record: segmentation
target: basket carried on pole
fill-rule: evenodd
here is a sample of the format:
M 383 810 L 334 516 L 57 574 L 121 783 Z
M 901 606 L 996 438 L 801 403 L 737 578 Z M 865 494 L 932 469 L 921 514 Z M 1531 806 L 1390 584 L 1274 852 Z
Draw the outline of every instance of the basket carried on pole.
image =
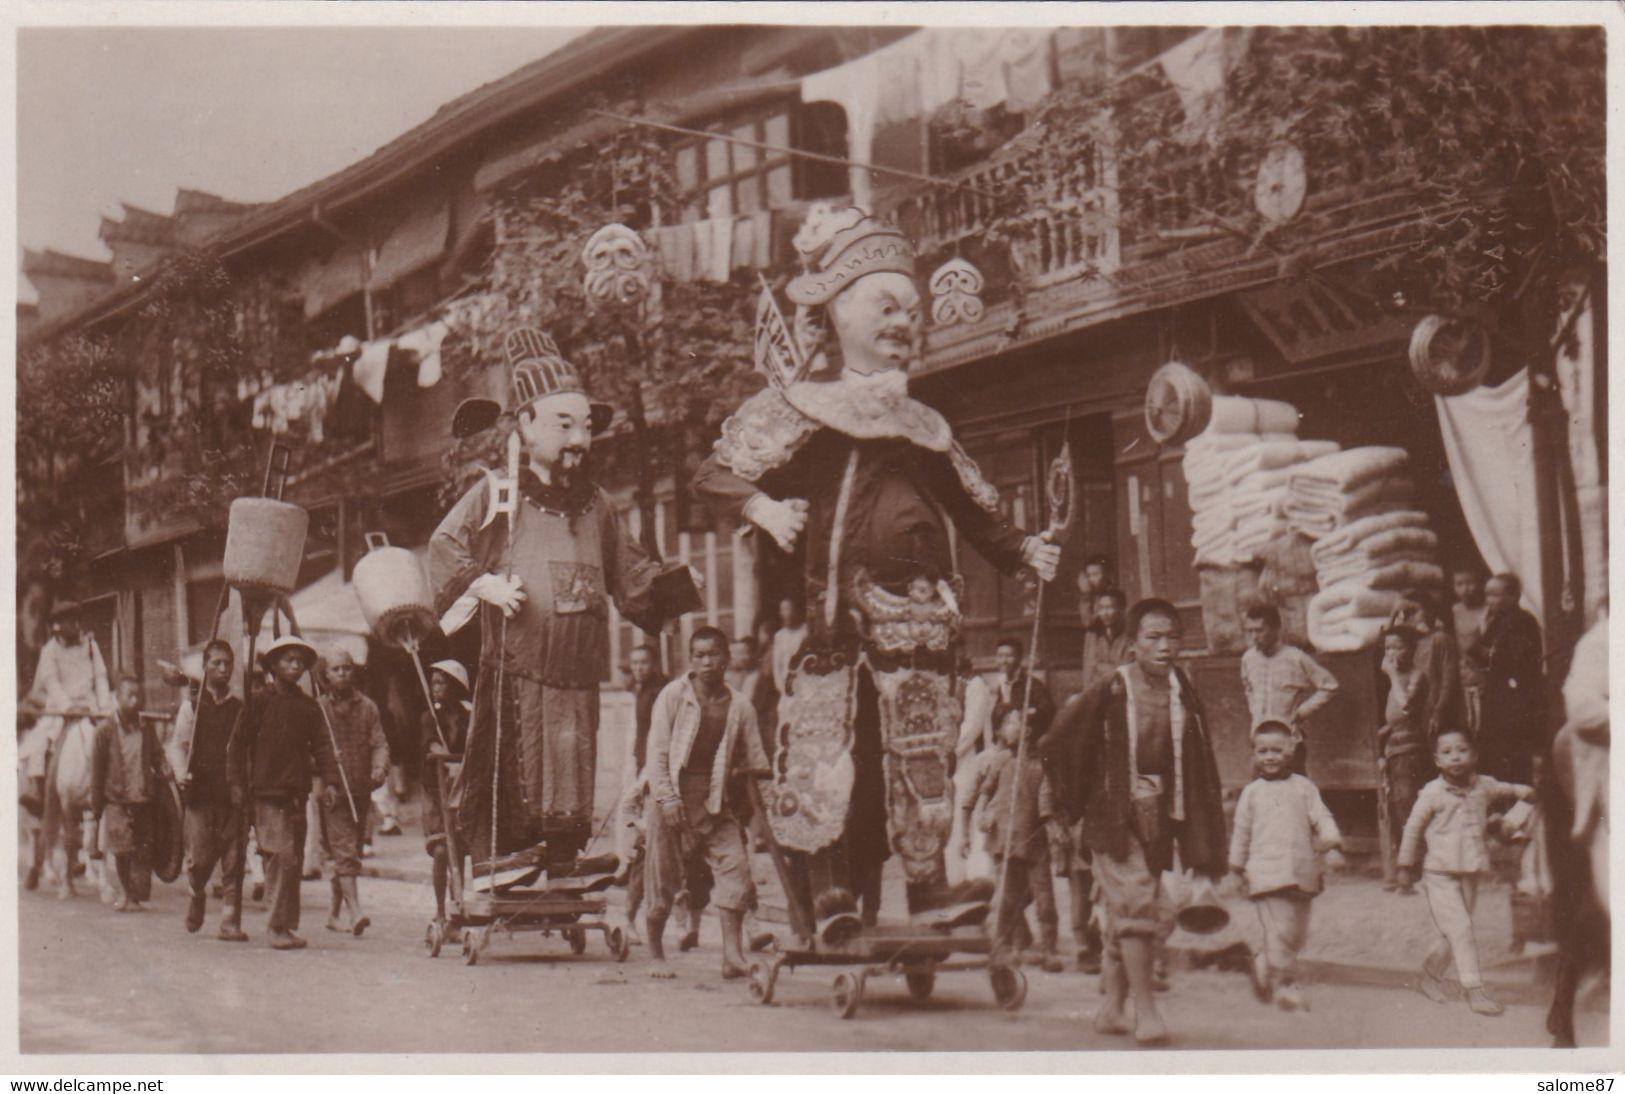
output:
M 365 536 L 369 551 L 357 562 L 352 575 L 352 585 L 369 628 L 381 641 L 401 647 L 410 657 L 441 744 L 449 749 L 449 744 L 441 726 L 420 656 L 421 642 L 437 630 L 438 622 L 432 607 L 433 599 L 428 578 L 418 557 L 405 548 L 390 546 L 386 534 L 375 532 Z

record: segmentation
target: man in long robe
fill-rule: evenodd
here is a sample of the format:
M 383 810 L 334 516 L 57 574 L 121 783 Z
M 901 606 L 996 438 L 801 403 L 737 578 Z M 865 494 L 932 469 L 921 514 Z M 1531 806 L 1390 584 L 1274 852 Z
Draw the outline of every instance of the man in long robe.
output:
M 550 874 L 566 873 L 591 837 L 600 687 L 607 668 L 610 598 L 623 616 L 652 634 L 658 629 L 652 586 L 659 570 L 622 527 L 607 494 L 588 478 L 586 464 L 594 436 L 607 428 L 613 411 L 605 404 L 590 403 L 578 375 L 544 333 L 519 330 L 507 341 L 514 375 L 511 412 L 529 464 L 520 471 L 510 510 L 504 511 L 509 489 L 492 474 L 469 489 L 445 517 L 429 543 L 431 580 L 443 627 L 454 631 L 477 605 L 481 629 L 481 666 L 476 682 L 459 817 L 463 846 L 480 862 L 543 845 Z M 497 808 L 492 808 L 493 780 L 497 788 Z
M 953 684 L 959 653 L 960 591 L 950 527 L 1005 574 L 1033 564 L 1046 580 L 1052 577 L 1059 550 L 1007 523 L 995 491 L 960 447 L 941 414 L 908 396 L 906 368 L 918 350 L 920 317 L 911 246 L 894 230 L 849 209 L 806 273 L 791 282 L 787 294 L 799 305 L 827 308 L 843 356 L 840 379 L 769 387 L 750 398 L 726 423 L 715 451 L 696 474 L 694 489 L 720 517 L 752 523 L 788 553 L 803 543 L 808 636 L 792 663 L 785 708 L 792 726 L 768 805 L 779 841 L 799 850 L 793 883 L 819 920 L 848 922 L 860 902 L 863 925 L 873 925 L 878 912 L 881 866 L 895 849 L 905 860 L 911 913 L 926 913 L 955 901 L 946 883 L 945 853 L 954 811 L 949 759 L 960 722 Z M 840 727 L 841 743 L 816 742 L 814 725 Z

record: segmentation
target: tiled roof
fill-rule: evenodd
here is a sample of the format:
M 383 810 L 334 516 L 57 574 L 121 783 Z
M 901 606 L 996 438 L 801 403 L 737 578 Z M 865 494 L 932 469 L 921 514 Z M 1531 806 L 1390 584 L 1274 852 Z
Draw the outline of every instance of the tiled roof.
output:
M 111 262 L 93 260 L 52 250 L 37 251 L 25 249 L 23 261 L 23 273 L 28 276 L 41 275 L 74 278 L 84 280 L 114 282 L 114 276 Z
M 211 243 L 227 254 L 248 249 L 306 219 L 313 206 L 331 207 L 355 200 L 427 163 L 473 135 L 513 119 L 590 78 L 630 64 L 658 48 L 669 48 L 675 37 L 712 28 L 704 26 L 649 26 L 597 28 L 516 71 L 445 104 L 430 118 L 356 163 L 271 203 L 247 207 L 244 216 L 212 238 Z M 55 331 L 108 313 L 145 290 L 139 284 L 125 286 L 40 330 L 38 337 L 48 337 Z M 124 222 L 104 221 L 103 230 L 122 231 Z
M 120 241 L 161 245 L 167 245 L 173 241 L 175 226 L 173 217 L 153 212 L 125 203 L 123 207 L 124 216 L 121 221 L 103 217 L 99 234 L 102 241 L 111 242 Z
M 192 213 L 245 213 L 261 207 L 262 203 L 245 203 L 228 200 L 212 193 L 182 188 L 177 190 L 173 212 L 177 217 Z

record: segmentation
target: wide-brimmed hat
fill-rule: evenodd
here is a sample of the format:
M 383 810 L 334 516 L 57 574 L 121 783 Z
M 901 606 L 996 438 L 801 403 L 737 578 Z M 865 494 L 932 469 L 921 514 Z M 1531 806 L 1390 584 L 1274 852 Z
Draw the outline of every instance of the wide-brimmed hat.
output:
M 466 669 L 459 661 L 447 659 L 433 663 L 430 667 L 430 671 L 438 671 L 452 678 L 460 684 L 466 696 L 471 690 L 470 678 Z
M 553 339 L 543 331 L 533 328 L 519 328 L 509 333 L 505 341 L 505 353 L 512 373 L 509 412 L 514 414 L 543 398 L 556 394 L 577 393 L 589 398 L 589 426 L 594 436 L 603 433 L 612 423 L 614 412 L 609 404 L 592 401 L 576 368 L 562 357 Z M 472 398 L 462 401 L 453 416 L 453 435 L 458 438 L 468 437 L 492 427 L 504 412 L 494 399 Z
M 827 243 L 813 254 L 810 271 L 790 280 L 785 293 L 792 302 L 803 305 L 819 305 L 827 303 L 858 279 L 871 273 L 894 272 L 914 277 L 914 247 L 900 231 L 869 216 L 854 207 L 833 214 L 842 225 L 832 232 Z
M 282 652 L 291 649 L 301 652 L 307 658 L 307 664 L 313 664 L 317 661 L 319 656 L 317 651 L 314 647 L 297 636 L 287 635 L 276 639 L 267 647 L 263 654 L 264 662 L 268 665 L 273 664 Z

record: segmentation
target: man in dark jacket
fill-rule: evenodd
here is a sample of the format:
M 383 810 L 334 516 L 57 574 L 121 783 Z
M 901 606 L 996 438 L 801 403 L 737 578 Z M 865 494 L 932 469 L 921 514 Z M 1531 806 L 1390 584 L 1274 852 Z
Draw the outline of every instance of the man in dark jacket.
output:
M 252 716 L 249 744 L 251 760 L 250 788 L 254 801 L 256 838 L 265 866 L 270 913 L 268 925 L 271 948 L 281 950 L 303 949 L 307 942 L 295 934 L 300 918 L 300 885 L 303 869 L 307 800 L 313 789 L 320 794 L 321 778 L 315 763 L 324 733 L 322 711 L 316 700 L 299 688 L 299 680 L 317 662 L 316 650 L 301 640 L 288 635 L 271 644 L 265 655 L 275 677 Z
M 1485 614 L 1481 636 L 1466 655 L 1481 679 L 1481 713 L 1475 742 L 1481 773 L 1506 781 L 1531 784 L 1534 754 L 1548 745 L 1544 695 L 1543 644 L 1540 626 L 1532 614 L 1520 608 L 1521 581 L 1515 574 L 1503 573 L 1491 578 L 1485 586 Z
M 1183 869 L 1216 880 L 1225 875 L 1227 847 L 1221 790 L 1212 748 L 1195 688 L 1174 663 L 1182 632 L 1176 608 L 1165 600 L 1147 598 L 1130 609 L 1127 627 L 1135 642 L 1135 661 L 1070 701 L 1045 742 L 1046 764 L 1062 815 L 1075 827 L 1074 838 L 1089 848 L 1107 912 L 1106 1001 L 1096 1019 L 1096 1030 L 1108 1033 L 1130 1032 L 1124 1008 L 1131 991 L 1135 1002 L 1134 1036 L 1141 1045 L 1165 1042 L 1168 1031 L 1156 1007 L 1153 976 L 1154 948 L 1169 913 L 1159 884 L 1162 872 L 1172 867 L 1176 848 Z
M 244 745 L 243 703 L 229 691 L 235 656 L 230 643 L 214 638 L 204 649 L 204 679 L 194 695 L 190 691 L 178 714 L 168 750 L 170 764 L 182 791 L 185 809 L 183 822 L 190 901 L 185 921 L 187 931 L 196 933 L 204 923 L 209 879 L 219 864 L 224 908 L 218 938 L 228 941 L 246 941 L 247 936 L 241 929 L 241 903 L 246 851 L 245 801 L 247 788 L 247 757 Z

